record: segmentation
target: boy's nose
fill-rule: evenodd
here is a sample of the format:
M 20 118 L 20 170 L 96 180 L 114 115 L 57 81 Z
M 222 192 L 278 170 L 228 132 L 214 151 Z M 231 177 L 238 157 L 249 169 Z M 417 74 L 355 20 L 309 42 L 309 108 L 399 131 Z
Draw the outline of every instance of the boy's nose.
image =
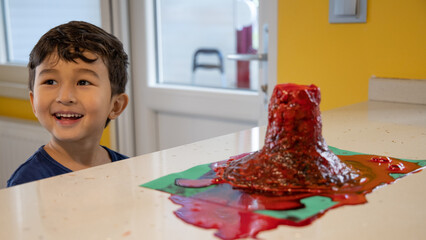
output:
M 72 87 L 64 86 L 62 86 L 59 91 L 58 94 L 56 101 L 63 104 L 68 104 L 75 103 L 76 101 L 75 95 L 74 91 Z

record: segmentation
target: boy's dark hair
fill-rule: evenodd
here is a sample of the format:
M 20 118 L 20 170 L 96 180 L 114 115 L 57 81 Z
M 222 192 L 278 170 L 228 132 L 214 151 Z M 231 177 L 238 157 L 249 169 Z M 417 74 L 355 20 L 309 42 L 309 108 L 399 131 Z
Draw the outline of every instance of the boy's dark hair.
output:
M 100 28 L 87 22 L 79 21 L 72 21 L 53 28 L 43 35 L 30 53 L 28 66 L 29 72 L 29 89 L 33 92 L 35 77 L 35 68 L 39 65 L 48 57 L 56 51 L 59 60 L 72 61 L 76 59 L 80 59 L 85 62 L 90 63 L 98 59 L 90 59 L 83 55 L 84 51 L 88 51 L 97 55 L 102 59 L 108 70 L 109 79 L 111 84 L 112 95 L 120 94 L 125 92 L 125 88 L 127 81 L 127 73 L 128 57 L 124 50 L 121 42 L 116 37 Z

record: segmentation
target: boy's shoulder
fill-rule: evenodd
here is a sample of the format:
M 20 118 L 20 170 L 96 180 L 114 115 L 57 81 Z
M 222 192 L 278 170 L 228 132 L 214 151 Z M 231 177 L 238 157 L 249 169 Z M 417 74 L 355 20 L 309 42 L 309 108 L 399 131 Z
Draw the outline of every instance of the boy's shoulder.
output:
M 15 171 L 7 182 L 7 187 L 15 186 L 16 185 L 38 180 L 59 175 L 72 172 L 72 171 L 59 163 L 55 160 L 44 150 L 44 146 L 42 146 L 25 162 Z M 106 147 L 102 146 L 108 153 L 111 159 L 111 162 L 127 159 L 128 157 Z
M 57 162 L 44 150 L 44 146 L 42 146 L 15 171 L 10 178 L 7 183 L 7 187 L 10 187 L 16 185 L 38 180 L 70 172 L 72 171 Z
M 110 157 L 111 161 L 112 162 L 113 162 L 129 158 L 128 156 L 124 155 L 113 150 L 108 148 L 109 147 L 102 146 L 108 153 Z

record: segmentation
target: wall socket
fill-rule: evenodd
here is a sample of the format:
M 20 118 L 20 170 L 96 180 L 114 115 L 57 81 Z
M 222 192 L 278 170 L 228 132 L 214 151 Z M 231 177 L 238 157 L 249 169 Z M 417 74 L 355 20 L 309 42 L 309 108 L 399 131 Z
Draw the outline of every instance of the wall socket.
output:
M 367 14 L 367 0 L 329 0 L 329 23 L 365 23 Z

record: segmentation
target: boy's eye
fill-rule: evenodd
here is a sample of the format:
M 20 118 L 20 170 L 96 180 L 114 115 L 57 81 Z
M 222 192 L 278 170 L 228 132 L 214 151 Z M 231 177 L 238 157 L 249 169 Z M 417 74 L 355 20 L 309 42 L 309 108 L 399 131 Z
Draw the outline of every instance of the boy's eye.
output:
M 78 85 L 83 85 L 84 86 L 91 85 L 91 83 L 89 81 L 85 80 L 79 80 L 77 84 Z
M 44 83 L 44 84 L 49 85 L 54 85 L 58 83 L 54 80 L 50 79 L 48 81 L 47 79 Z

